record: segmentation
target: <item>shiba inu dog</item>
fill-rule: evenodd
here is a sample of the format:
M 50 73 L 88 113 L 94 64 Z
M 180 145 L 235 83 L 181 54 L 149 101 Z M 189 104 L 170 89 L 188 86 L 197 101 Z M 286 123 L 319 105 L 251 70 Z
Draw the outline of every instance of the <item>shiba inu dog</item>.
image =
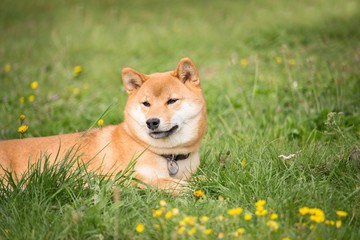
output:
M 135 177 L 145 183 L 160 189 L 178 189 L 185 184 L 198 167 L 200 163 L 199 152 L 201 141 L 206 130 L 206 107 L 200 84 L 198 70 L 189 58 L 182 58 L 174 71 L 146 75 L 129 68 L 123 68 L 122 73 L 123 84 L 128 94 L 128 99 L 124 110 L 125 121 L 118 125 L 105 127 L 83 132 L 44 137 L 28 138 L 16 140 L 0 141 L 0 175 L 4 175 L 4 170 L 14 172 L 18 177 L 25 172 L 29 166 L 45 155 L 49 157 L 50 163 L 55 161 L 56 155 L 61 160 L 69 150 L 75 147 L 80 160 L 88 164 L 89 170 L 93 170 L 109 176 L 126 167 L 132 160 L 136 158 L 135 171 Z

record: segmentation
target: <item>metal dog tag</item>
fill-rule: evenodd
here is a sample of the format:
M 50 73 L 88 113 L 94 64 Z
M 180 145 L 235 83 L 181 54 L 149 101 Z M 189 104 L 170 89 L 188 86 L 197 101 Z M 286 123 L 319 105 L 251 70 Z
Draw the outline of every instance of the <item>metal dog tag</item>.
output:
M 171 176 L 175 176 L 178 172 L 179 171 L 179 167 L 176 161 L 173 160 L 169 160 L 167 165 L 170 177 Z

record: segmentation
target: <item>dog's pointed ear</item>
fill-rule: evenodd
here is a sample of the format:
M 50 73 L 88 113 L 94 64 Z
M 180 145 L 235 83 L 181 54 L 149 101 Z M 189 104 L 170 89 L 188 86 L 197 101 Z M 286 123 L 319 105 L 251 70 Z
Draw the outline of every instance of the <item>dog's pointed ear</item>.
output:
M 136 71 L 130 68 L 126 67 L 127 68 L 122 69 L 122 78 L 124 86 L 128 94 L 132 93 L 135 90 L 139 89 L 145 80 L 146 81 L 148 78 L 148 76 L 139 72 Z
M 173 75 L 186 84 L 186 83 L 190 83 L 196 86 L 200 86 L 200 81 L 198 71 L 194 64 L 193 63 L 190 58 L 182 58 L 179 62 Z

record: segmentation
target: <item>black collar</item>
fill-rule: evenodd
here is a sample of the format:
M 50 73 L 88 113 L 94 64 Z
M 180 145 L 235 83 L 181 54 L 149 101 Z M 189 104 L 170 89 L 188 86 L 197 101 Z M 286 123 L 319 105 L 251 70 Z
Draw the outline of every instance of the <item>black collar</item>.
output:
M 175 161 L 184 160 L 188 158 L 190 154 L 190 153 L 186 154 L 177 154 L 179 155 L 173 154 L 162 154 L 161 156 L 165 158 L 169 161 Z
M 191 153 L 187 154 L 177 154 L 179 155 L 173 154 L 167 154 L 159 155 L 163 157 L 168 161 L 167 165 L 169 173 L 170 176 L 174 176 L 178 173 L 179 169 L 179 167 L 177 161 L 182 160 L 184 160 L 188 158 L 190 154 Z

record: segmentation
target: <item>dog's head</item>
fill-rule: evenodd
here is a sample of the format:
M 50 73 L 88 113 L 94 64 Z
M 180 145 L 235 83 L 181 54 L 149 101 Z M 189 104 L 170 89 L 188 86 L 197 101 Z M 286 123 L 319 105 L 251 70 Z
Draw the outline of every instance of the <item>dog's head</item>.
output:
M 125 109 L 125 121 L 128 129 L 134 136 L 150 146 L 158 148 L 169 148 L 190 146 L 200 141 L 206 129 L 206 111 L 205 102 L 202 94 L 198 72 L 195 66 L 189 58 L 182 58 L 174 71 L 146 75 L 129 68 L 123 68 L 122 73 L 123 82 L 128 95 L 128 100 Z

